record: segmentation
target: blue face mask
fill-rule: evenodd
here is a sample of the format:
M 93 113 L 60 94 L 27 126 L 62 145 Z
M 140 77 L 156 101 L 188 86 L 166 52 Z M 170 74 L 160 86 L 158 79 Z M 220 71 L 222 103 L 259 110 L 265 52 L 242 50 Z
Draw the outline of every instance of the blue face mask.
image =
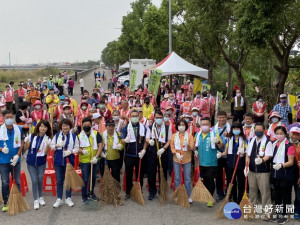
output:
M 119 120 L 119 116 L 114 116 L 113 119 L 115 120 Z
M 164 121 L 167 122 L 171 121 L 170 120 L 170 118 L 166 117 L 164 117 Z
M 12 118 L 7 119 L 5 120 L 5 124 L 9 126 L 13 124 L 14 123 L 14 119 Z
M 231 132 L 235 135 L 239 135 L 241 131 L 239 130 L 234 130 Z
M 189 119 L 185 119 L 185 120 L 188 124 L 190 120 Z
M 159 118 L 155 119 L 155 122 L 157 125 L 161 125 L 163 123 L 163 119 L 162 118 Z

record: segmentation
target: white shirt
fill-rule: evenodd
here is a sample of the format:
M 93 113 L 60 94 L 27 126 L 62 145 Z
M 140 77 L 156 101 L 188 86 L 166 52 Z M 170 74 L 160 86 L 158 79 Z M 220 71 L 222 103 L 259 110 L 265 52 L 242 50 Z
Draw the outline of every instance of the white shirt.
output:
M 79 82 L 80 82 L 80 87 L 84 87 L 84 82 L 82 78 L 81 78 Z

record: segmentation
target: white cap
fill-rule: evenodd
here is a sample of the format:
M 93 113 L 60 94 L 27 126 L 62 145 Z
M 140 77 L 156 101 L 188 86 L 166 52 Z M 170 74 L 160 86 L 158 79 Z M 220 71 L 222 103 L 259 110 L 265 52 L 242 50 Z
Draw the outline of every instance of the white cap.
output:
M 94 113 L 93 115 L 93 119 L 97 119 L 97 118 L 101 117 L 100 113 Z
M 67 107 L 71 108 L 71 106 L 67 104 L 64 104 L 63 107 L 63 109 Z
M 290 133 L 296 133 L 300 134 L 300 128 L 298 127 L 293 127 L 290 129 Z
M 169 94 L 165 94 L 164 97 L 164 98 L 168 98 L 169 96 Z
M 193 106 L 192 111 L 196 110 L 199 111 L 199 108 L 198 107 L 194 107 Z
M 286 98 L 287 97 L 286 94 L 282 94 L 281 93 L 280 98 Z

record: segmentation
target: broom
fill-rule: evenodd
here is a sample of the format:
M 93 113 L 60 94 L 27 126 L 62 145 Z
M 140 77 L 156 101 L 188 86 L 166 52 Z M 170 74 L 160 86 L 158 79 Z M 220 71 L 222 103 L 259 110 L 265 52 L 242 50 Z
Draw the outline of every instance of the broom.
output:
M 144 201 L 141 189 L 140 180 L 141 161 L 141 157 L 139 161 L 139 166 L 137 182 L 136 181 L 132 188 L 130 192 L 131 195 L 134 200 L 141 205 L 144 205 Z
M 81 189 L 84 185 L 82 178 L 79 176 L 67 158 L 67 163 L 65 176 L 65 180 L 64 184 L 67 191 L 68 190 L 72 189 L 77 190 Z
M 241 218 L 246 220 L 249 219 L 254 218 L 255 214 L 254 209 L 254 207 L 250 200 L 248 199 L 247 192 L 247 186 L 248 178 L 246 175 L 245 182 L 245 191 L 242 199 L 239 205 L 239 206 L 242 211 L 242 216 Z M 245 209 L 249 210 L 249 213 L 245 213 L 244 211 L 246 211 L 241 209 Z M 246 167 L 248 167 L 248 163 L 247 162 Z
M 211 194 L 207 189 L 203 183 L 203 180 L 200 175 L 200 168 L 199 171 L 199 178 L 195 186 L 192 191 L 191 196 L 191 197 L 193 201 L 206 203 L 211 202 L 215 202 L 215 200 Z M 199 164 L 199 159 L 198 161 L 198 166 Z
M 0 194 L 0 204 L 3 204 L 3 201 L 2 194 Z
M 173 193 L 172 196 L 172 200 L 177 204 L 182 207 L 186 207 L 189 208 L 190 206 L 188 199 L 188 197 L 184 184 L 183 172 L 181 172 L 181 183 Z M 182 163 L 180 160 L 181 167 L 182 169 Z
M 166 180 L 164 174 L 161 161 L 161 156 L 159 156 L 160 173 L 160 200 L 161 204 L 165 204 L 167 199 L 167 195 L 168 185 Z M 155 139 L 157 150 L 158 152 L 159 148 L 159 144 L 157 140 L 157 134 L 155 129 L 154 131 Z
M 229 198 L 232 190 L 233 184 L 233 183 L 235 176 L 237 168 L 240 158 L 240 154 L 238 154 L 238 156 L 234 170 L 231 181 L 227 189 L 227 192 L 225 197 L 220 204 L 219 208 L 217 212 L 217 219 L 220 219 L 225 218 L 223 211 L 225 205 L 229 202 Z
M 29 205 L 28 204 L 21 194 L 16 184 L 15 178 L 14 175 L 14 166 L 13 169 L 13 178 L 12 185 L 9 196 L 8 201 L 8 214 L 12 216 L 15 215 L 19 214 L 21 212 L 29 211 L 30 209 Z
M 109 171 L 107 164 L 105 164 L 104 174 L 100 182 L 100 189 L 99 193 L 100 195 L 100 199 L 106 204 L 115 204 L 115 206 L 119 205 L 123 205 L 123 203 L 121 197 L 121 188 L 120 183 L 113 178 Z

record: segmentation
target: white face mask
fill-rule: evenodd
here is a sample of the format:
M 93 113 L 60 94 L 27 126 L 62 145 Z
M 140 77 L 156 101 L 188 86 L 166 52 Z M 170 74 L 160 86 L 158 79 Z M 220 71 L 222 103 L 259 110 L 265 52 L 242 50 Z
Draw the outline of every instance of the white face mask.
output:
M 178 130 L 181 132 L 184 132 L 185 130 L 185 126 L 178 126 Z
M 236 95 L 237 97 L 241 97 L 241 93 L 237 93 Z

